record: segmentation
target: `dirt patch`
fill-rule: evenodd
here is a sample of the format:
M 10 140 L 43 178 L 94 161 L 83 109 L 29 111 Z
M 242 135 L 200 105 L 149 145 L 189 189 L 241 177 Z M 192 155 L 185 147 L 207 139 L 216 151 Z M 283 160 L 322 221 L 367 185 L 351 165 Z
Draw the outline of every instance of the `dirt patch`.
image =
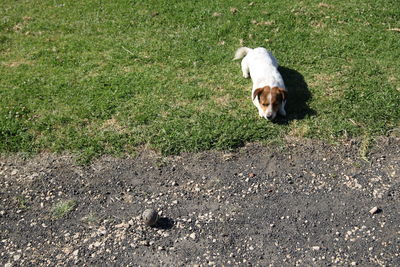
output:
M 126 133 L 126 129 L 122 126 L 121 125 L 119 121 L 115 118 L 113 117 L 110 119 L 106 120 L 103 124 L 101 128 L 101 130 L 106 131 L 112 131 L 120 133 Z
M 19 60 L 7 62 L 2 62 L 2 66 L 3 65 L 7 67 L 15 68 L 20 66 L 23 65 L 33 65 L 33 62 L 25 59 L 21 59 Z
M 0 162 L 0 263 L 12 265 L 143 265 L 263 265 L 280 266 L 284 265 L 317 266 L 335 265 L 386 266 L 398 266 L 400 262 L 399 236 L 400 204 L 400 138 L 381 138 L 369 155 L 370 163 L 358 158 L 359 143 L 353 142 L 337 146 L 305 140 L 288 142 L 284 147 L 274 148 L 251 144 L 234 153 L 207 152 L 164 158 L 145 151 L 133 159 L 101 158 L 89 166 L 77 166 L 70 156 L 41 155 L 33 159 L 3 158 Z M 141 222 L 140 215 L 147 207 L 158 210 L 161 218 L 155 227 L 147 227 Z M 58 215 L 54 214 L 54 207 L 63 207 Z M 373 207 L 378 207 L 374 214 L 369 213 Z

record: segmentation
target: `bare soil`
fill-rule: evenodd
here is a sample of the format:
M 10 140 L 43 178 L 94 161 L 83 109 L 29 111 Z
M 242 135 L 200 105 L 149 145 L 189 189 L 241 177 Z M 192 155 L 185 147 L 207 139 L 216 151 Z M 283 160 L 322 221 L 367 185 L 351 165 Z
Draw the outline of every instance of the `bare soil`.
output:
M 281 147 L 266 147 L 252 143 L 237 151 L 228 153 L 212 151 L 164 158 L 145 149 L 134 159 L 104 157 L 87 166 L 78 166 L 71 156 L 43 154 L 34 158 L 8 157 L 0 158 L 0 262 L 2 266 L 111 265 L 121 266 L 178 265 L 192 265 L 319 266 L 400 266 L 400 138 L 379 138 L 369 154 L 369 162 L 359 158 L 359 142 L 353 141 L 339 145 L 331 145 L 309 140 L 291 140 Z M 141 214 L 146 208 L 155 208 L 161 216 L 156 226 L 150 227 L 143 224 Z M 54 206 L 71 200 L 74 204 L 73 209 L 58 217 L 54 213 Z M 373 215 L 369 211 L 375 207 L 379 208 Z

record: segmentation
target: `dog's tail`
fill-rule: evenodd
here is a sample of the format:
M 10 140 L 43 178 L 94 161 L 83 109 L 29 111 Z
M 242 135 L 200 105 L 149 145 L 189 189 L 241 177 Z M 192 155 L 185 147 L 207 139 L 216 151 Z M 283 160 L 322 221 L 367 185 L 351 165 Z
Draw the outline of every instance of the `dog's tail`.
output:
M 252 50 L 251 48 L 245 47 L 241 47 L 235 52 L 235 56 L 233 60 L 237 60 L 242 58 L 248 54 L 248 52 Z

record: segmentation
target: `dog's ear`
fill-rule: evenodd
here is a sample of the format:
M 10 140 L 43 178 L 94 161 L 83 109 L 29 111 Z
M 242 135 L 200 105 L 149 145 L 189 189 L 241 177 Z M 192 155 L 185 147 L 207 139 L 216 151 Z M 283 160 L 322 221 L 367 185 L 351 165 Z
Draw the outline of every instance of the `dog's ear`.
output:
M 255 98 L 259 96 L 261 94 L 264 89 L 265 88 L 260 88 L 256 89 L 253 93 L 253 100 L 255 100 Z
M 288 92 L 283 88 L 278 88 L 281 95 L 282 95 L 282 99 L 283 101 L 287 100 L 288 96 Z
M 266 87 L 256 89 L 253 94 L 253 100 L 257 97 L 265 90 L 269 91 L 268 90 L 271 88 L 268 86 L 264 86 Z

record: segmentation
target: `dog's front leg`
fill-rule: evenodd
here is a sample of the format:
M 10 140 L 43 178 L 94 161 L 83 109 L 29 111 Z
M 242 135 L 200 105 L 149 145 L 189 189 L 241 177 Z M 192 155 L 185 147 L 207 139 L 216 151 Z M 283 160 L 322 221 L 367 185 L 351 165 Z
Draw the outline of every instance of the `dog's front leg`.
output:
M 286 116 L 285 106 L 286 102 L 286 101 L 282 103 L 279 109 L 279 114 L 282 116 Z

